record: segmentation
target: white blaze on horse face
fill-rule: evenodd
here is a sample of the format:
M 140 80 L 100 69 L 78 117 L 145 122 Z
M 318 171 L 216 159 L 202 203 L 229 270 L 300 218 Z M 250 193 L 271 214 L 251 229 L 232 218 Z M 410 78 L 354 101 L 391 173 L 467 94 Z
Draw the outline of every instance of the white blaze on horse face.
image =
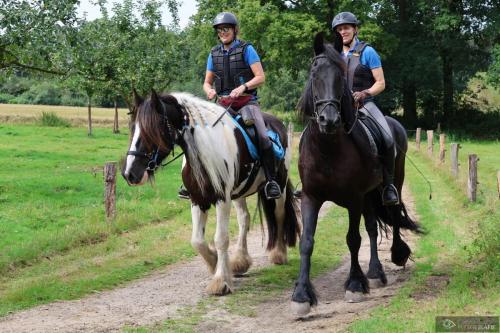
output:
M 140 136 L 140 128 L 137 122 L 135 125 L 134 133 L 130 146 L 129 151 L 137 151 L 137 143 Z M 135 156 L 133 155 L 127 155 L 126 166 L 125 171 L 125 175 L 129 175 L 134 161 L 135 161 Z

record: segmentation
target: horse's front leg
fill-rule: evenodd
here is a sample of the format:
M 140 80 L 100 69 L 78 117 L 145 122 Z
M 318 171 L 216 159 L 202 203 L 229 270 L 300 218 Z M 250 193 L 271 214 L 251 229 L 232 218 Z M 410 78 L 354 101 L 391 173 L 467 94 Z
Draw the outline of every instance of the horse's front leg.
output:
M 205 228 L 207 220 L 207 211 L 202 210 L 200 206 L 192 204 L 191 208 L 192 218 L 192 234 L 191 243 L 193 247 L 204 259 L 211 274 L 215 273 L 215 269 L 217 261 L 217 255 L 214 251 L 210 249 L 205 239 Z
M 311 256 L 313 252 L 314 242 L 314 236 L 317 224 L 318 213 L 322 203 L 310 197 L 305 193 L 303 193 L 301 203 L 301 209 L 303 225 L 303 230 L 300 242 L 300 267 L 299 276 L 292 298 L 292 309 L 297 315 L 302 316 L 309 313 L 311 306 L 317 305 L 317 298 L 310 279 Z
M 220 201 L 216 204 L 217 222 L 215 236 L 214 240 L 217 253 L 217 262 L 215 274 L 207 287 L 207 292 L 212 295 L 224 295 L 232 292 L 233 287 L 232 282 L 232 276 L 229 264 L 228 248 L 229 244 L 229 231 L 228 231 L 231 202 L 229 199 L 225 201 Z
M 361 215 L 361 209 L 358 207 L 349 207 L 349 227 L 346 239 L 349 249 L 351 257 L 351 266 L 349 276 L 345 284 L 346 291 L 345 298 L 346 302 L 359 302 L 364 300 L 364 294 L 369 293 L 369 288 L 368 281 L 361 268 L 359 263 L 358 256 L 361 243 L 361 238 L 359 230 L 359 227 Z
M 249 230 L 250 222 L 250 216 L 245 198 L 241 198 L 233 201 L 236 210 L 239 227 L 239 232 L 237 244 L 237 249 L 235 254 L 231 257 L 230 262 L 230 267 L 232 272 L 236 275 L 240 275 L 244 273 L 248 270 L 252 263 L 251 258 L 248 253 L 247 242 L 247 235 Z

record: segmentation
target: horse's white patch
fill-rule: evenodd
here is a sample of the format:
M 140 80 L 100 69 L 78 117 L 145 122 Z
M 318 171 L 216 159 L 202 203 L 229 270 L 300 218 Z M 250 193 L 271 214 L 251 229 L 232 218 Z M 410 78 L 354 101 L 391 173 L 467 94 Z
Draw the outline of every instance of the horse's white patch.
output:
M 140 136 L 140 128 L 138 123 L 136 121 L 135 127 L 134 136 L 133 136 L 129 150 L 132 151 L 137 151 L 137 143 Z M 132 166 L 135 159 L 135 155 L 127 155 L 126 166 L 124 174 L 126 175 L 130 175 L 130 170 Z
M 233 188 L 238 175 L 236 174 L 239 169 L 239 165 L 237 160 L 238 152 L 238 147 L 234 134 L 235 126 L 228 114 L 225 114 L 225 109 L 217 104 L 206 101 L 186 93 L 171 93 L 185 109 L 188 115 L 189 119 L 190 128 L 184 132 L 184 139 L 188 147 L 188 156 L 190 164 L 193 170 L 194 177 L 201 186 L 205 181 L 201 172 L 201 165 L 206 172 L 210 182 L 217 193 L 227 196 Z M 221 120 L 214 126 L 213 125 L 222 114 Z

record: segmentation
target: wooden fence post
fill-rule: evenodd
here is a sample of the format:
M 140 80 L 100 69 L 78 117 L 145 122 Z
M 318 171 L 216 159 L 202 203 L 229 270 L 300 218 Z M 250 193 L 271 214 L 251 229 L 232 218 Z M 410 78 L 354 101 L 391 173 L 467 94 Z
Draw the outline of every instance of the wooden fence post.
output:
M 441 134 L 441 124 L 439 121 L 437 124 L 437 133 L 440 134 Z
M 456 178 L 458 177 L 459 173 L 459 169 L 458 156 L 460 145 L 456 143 L 452 143 L 451 146 L 451 167 L 452 175 Z
M 467 190 L 469 200 L 472 202 L 475 202 L 477 197 L 477 163 L 479 160 L 476 154 L 469 154 L 469 173 Z
M 288 145 L 288 149 L 290 149 L 290 160 L 292 155 L 291 155 L 293 151 L 292 147 L 293 141 L 293 136 L 294 126 L 292 122 L 289 122 L 288 124 L 287 135 Z
M 497 173 L 497 184 L 499 196 L 499 200 L 500 198 L 500 170 L 498 170 Z
M 419 150 L 420 150 L 421 133 L 421 128 L 417 128 L 416 131 L 416 149 Z
M 445 161 L 445 150 L 446 152 L 445 145 L 445 134 L 440 134 L 440 146 L 439 157 L 440 163 L 444 163 Z
M 116 162 L 107 162 L 105 165 L 104 170 L 105 192 L 104 196 L 105 210 L 106 217 L 108 221 L 114 219 L 116 215 L 116 208 L 115 204 L 116 200 Z
M 434 146 L 433 137 L 433 130 L 427 130 L 427 135 L 428 147 L 428 151 L 429 155 L 432 155 L 433 153 L 433 144 Z

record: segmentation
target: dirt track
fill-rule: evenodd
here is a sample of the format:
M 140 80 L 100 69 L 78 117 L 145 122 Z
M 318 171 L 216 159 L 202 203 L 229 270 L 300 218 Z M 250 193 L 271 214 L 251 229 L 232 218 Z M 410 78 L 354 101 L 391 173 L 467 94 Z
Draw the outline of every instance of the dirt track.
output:
M 179 316 L 177 309 L 197 304 L 204 296 L 204 289 L 209 280 L 207 270 L 201 258 L 197 257 L 192 260 L 172 265 L 161 271 L 117 289 L 98 293 L 78 300 L 52 303 L 16 313 L 0 319 L 0 332 L 118 332 L 125 326 L 144 326 Z M 388 286 L 378 289 L 373 289 L 365 302 L 359 303 L 345 303 L 343 284 L 349 272 L 349 257 L 345 257 L 338 268 L 313 280 L 319 299 L 319 305 L 305 318 L 298 320 L 290 314 L 291 289 L 272 302 L 261 304 L 258 308 L 256 317 L 250 318 L 236 316 L 225 312 L 214 306 L 197 329 L 201 332 L 341 332 L 349 323 L 366 315 L 369 309 L 388 302 L 410 275 L 413 265 L 412 261 L 404 270 L 390 263 L 390 241 L 384 239 L 380 246 L 379 255 L 388 278 Z M 252 271 L 269 265 L 264 248 L 260 231 L 256 230 L 250 233 L 248 240 L 249 252 L 253 260 Z M 364 233 L 362 246 L 360 250 L 360 263 L 366 273 L 369 260 L 369 248 L 368 237 Z M 413 249 L 415 244 L 415 237 L 407 233 L 406 240 Z M 411 199 L 405 195 L 405 201 L 412 215 L 414 211 Z

